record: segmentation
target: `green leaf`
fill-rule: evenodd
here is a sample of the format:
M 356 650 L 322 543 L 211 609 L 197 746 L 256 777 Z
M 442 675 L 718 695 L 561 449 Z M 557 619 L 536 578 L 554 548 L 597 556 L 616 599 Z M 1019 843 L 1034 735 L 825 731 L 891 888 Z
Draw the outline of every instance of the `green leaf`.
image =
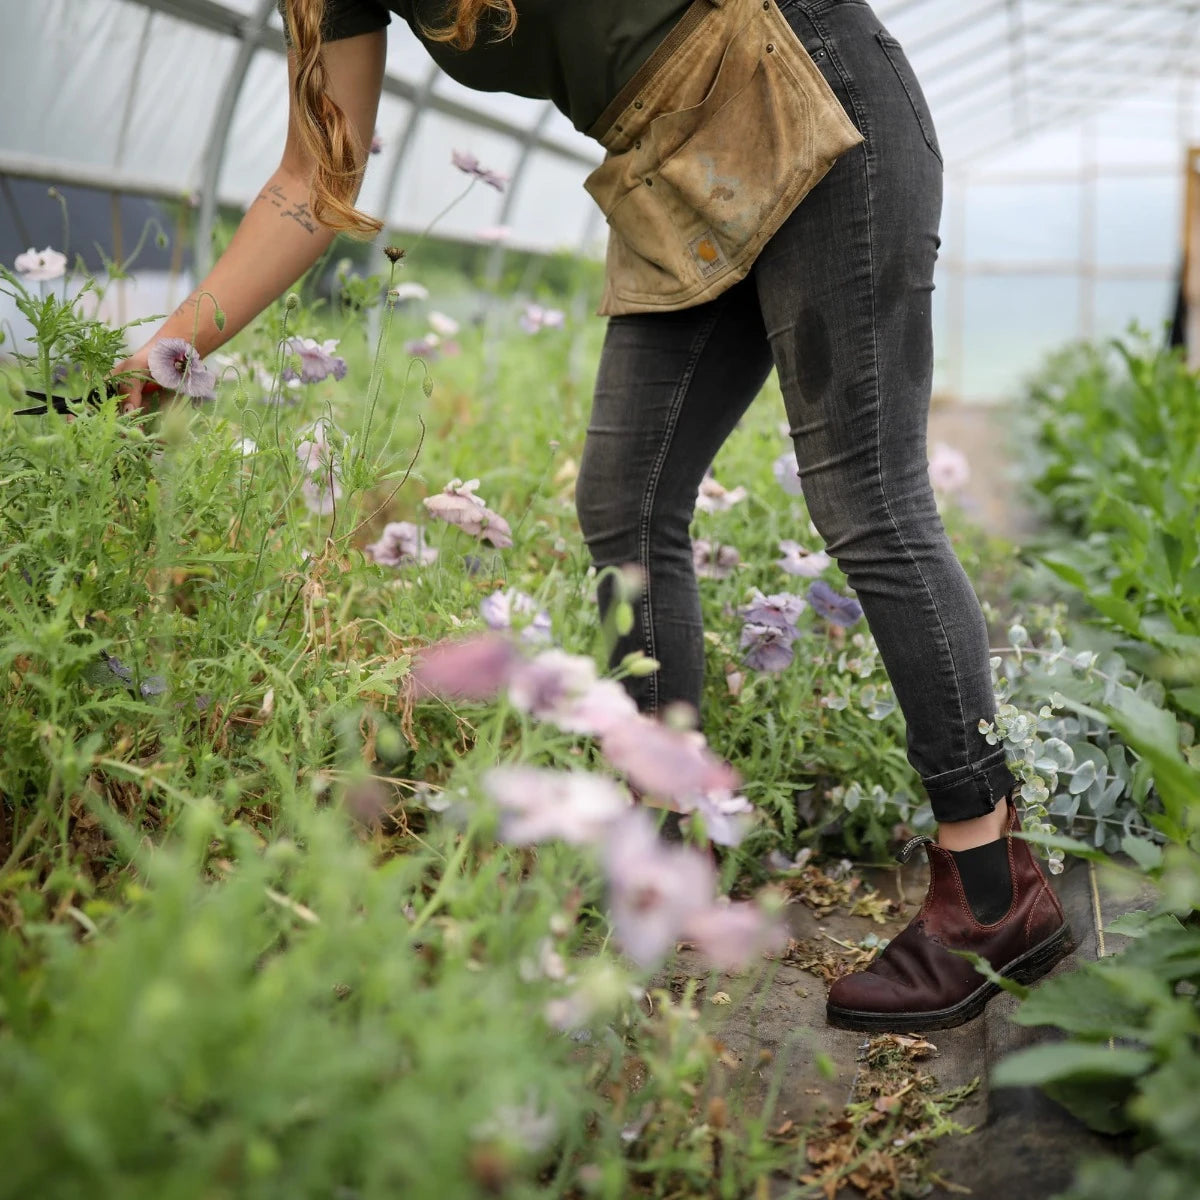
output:
M 1019 983 L 998 973 L 987 959 L 980 955 L 971 951 L 951 950 L 954 954 L 969 961 L 975 968 L 982 975 L 990 982 L 1003 990 L 1024 1000 L 1030 995 L 1030 989 L 1026 986 Z
M 1123 851 L 1136 861 L 1138 866 L 1149 873 L 1161 869 L 1163 856 L 1161 847 L 1155 843 L 1147 839 L 1127 834 L 1122 840 L 1121 846 Z
M 1135 1079 L 1153 1066 L 1154 1058 L 1149 1052 L 1125 1047 L 1110 1048 L 1105 1044 L 1062 1042 L 1028 1047 L 1006 1058 L 993 1069 L 990 1080 L 994 1086 L 1044 1085 L 1059 1080 L 1084 1078 L 1089 1080 L 1118 1079 Z

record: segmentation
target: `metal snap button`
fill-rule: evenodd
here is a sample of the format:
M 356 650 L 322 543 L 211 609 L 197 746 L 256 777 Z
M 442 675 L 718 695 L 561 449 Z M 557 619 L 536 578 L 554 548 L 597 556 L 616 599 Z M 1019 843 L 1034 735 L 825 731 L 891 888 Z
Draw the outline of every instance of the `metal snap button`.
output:
M 768 43 L 766 46 L 766 51 L 769 53 L 773 53 L 775 49 L 774 43 Z
M 649 177 L 645 179 L 645 184 L 648 188 L 653 186 L 653 179 Z
M 640 149 L 642 145 L 642 141 L 640 139 L 634 142 L 634 149 Z
M 643 108 L 643 102 L 640 100 L 635 100 L 633 106 L 635 109 L 639 110 Z

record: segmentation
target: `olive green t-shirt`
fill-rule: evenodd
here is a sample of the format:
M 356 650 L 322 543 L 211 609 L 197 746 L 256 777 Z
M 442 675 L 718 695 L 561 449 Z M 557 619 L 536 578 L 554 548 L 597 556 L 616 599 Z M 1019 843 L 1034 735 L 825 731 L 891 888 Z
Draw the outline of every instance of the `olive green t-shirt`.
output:
M 476 44 L 466 52 L 426 39 L 421 28 L 446 24 L 447 0 L 327 0 L 326 36 L 331 41 L 385 28 L 393 13 L 403 18 L 446 74 L 471 89 L 509 93 L 552 101 L 580 131 L 586 132 L 689 7 L 690 0 L 516 0 L 518 19 L 513 36 L 496 40 L 495 25 L 482 24 Z

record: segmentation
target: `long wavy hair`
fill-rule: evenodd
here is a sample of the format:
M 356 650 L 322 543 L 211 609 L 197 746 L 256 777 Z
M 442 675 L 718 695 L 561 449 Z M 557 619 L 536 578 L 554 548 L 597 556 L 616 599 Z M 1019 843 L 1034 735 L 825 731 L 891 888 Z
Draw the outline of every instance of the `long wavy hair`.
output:
M 286 17 L 297 66 L 293 87 L 293 100 L 303 143 L 315 163 L 309 203 L 316 220 L 333 229 L 370 237 L 379 232 L 383 223 L 354 207 L 361 166 L 367 154 L 342 110 L 328 95 L 328 79 L 323 58 L 323 25 L 327 0 L 286 0 Z M 517 16 L 513 0 L 448 0 L 443 24 L 421 29 L 427 38 L 464 50 L 474 45 L 482 19 L 494 15 L 496 37 L 507 37 L 515 28 Z

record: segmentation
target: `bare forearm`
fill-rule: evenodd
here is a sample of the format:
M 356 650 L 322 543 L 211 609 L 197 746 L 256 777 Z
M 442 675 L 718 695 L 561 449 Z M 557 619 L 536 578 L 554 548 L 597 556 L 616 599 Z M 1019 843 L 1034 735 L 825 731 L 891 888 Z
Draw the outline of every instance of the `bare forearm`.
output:
M 331 243 L 334 233 L 318 223 L 309 210 L 309 181 L 281 169 L 276 170 L 247 211 L 226 250 L 196 290 L 175 310 L 153 337 L 181 337 L 193 343 L 201 355 L 207 355 L 244 328 L 254 317 L 298 280 L 312 266 Z M 214 299 L 226 315 L 223 329 L 218 329 L 214 317 Z

